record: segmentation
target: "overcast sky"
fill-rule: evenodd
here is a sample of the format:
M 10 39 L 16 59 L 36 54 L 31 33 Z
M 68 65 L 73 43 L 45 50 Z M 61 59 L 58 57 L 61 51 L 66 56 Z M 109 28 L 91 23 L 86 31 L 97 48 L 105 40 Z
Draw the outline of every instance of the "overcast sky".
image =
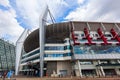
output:
M 43 10 L 43 6 L 45 3 L 48 4 L 50 10 L 56 21 L 56 22 L 73 21 L 90 21 L 115 22 L 120 22 L 120 16 L 119 18 L 120 10 L 120 0 L 0 0 L 0 37 L 4 37 L 6 39 L 11 41 L 15 43 L 18 38 L 21 34 L 25 28 L 32 30 L 38 28 L 39 22 L 39 16 Z

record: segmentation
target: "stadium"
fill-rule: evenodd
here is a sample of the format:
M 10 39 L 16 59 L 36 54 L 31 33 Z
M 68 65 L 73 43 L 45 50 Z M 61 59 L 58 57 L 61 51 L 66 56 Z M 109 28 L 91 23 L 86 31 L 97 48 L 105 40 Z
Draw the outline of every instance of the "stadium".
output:
M 43 53 L 42 57 L 43 59 L 43 64 L 40 63 L 41 57 L 40 58 L 41 54 L 40 51 L 42 51 L 39 45 L 40 43 L 40 35 L 39 28 L 27 35 L 27 31 L 24 31 L 22 35 L 27 37 L 19 39 L 24 42 L 21 44 L 22 48 L 20 53 L 21 55 L 16 54 L 21 58 L 17 58 L 19 63 L 15 63 L 18 65 L 16 71 L 17 69 L 17 74 L 20 74 L 30 76 L 38 76 L 41 74 L 40 70 L 42 69 L 43 75 L 44 76 L 71 76 L 78 76 L 82 77 L 87 76 L 107 76 L 120 75 L 120 23 L 97 22 L 87 22 L 75 21 L 71 21 L 69 22 L 56 23 L 52 24 L 46 25 L 44 30 L 45 34 L 41 34 L 44 36 L 43 49 Z M 43 68 L 41 68 L 41 66 L 42 64 Z

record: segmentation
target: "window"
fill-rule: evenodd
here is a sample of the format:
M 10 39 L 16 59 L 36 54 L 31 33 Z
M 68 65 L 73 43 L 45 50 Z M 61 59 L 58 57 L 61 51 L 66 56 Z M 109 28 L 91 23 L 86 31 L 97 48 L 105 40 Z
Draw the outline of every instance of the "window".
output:
M 45 50 L 64 50 L 64 46 L 47 46 L 46 45 Z
M 69 44 L 68 46 L 64 46 L 64 50 L 69 49 L 67 50 L 71 49 L 71 47 Z
M 75 36 L 79 36 L 79 34 L 74 34 Z
M 37 50 L 27 55 L 22 57 L 23 60 L 24 58 L 32 56 L 40 52 L 41 51 Z
M 105 37 L 112 37 L 111 34 L 105 34 Z
M 105 64 L 112 63 L 110 61 L 106 60 L 101 60 L 101 62 L 100 60 L 101 64 Z
M 98 37 L 98 34 L 94 34 L 95 37 Z
M 53 53 L 55 54 L 45 54 L 44 57 L 65 57 L 73 55 L 70 53 L 63 53 L 65 54 L 58 53 L 60 54 L 56 53 L 57 54 Z
M 92 61 L 81 61 L 80 64 L 83 65 L 88 65 L 92 64 Z
M 81 37 L 84 37 L 84 34 L 81 34 Z
M 81 50 L 80 46 L 74 46 L 74 48 L 73 49 L 75 54 L 83 54 L 84 53 L 83 50 Z

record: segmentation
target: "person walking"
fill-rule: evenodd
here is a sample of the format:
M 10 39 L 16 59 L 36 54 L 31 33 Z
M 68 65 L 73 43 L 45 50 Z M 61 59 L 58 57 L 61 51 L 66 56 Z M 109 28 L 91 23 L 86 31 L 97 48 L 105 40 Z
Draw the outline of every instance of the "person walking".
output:
M 13 71 L 10 70 L 7 74 L 7 78 L 10 79 L 13 74 Z

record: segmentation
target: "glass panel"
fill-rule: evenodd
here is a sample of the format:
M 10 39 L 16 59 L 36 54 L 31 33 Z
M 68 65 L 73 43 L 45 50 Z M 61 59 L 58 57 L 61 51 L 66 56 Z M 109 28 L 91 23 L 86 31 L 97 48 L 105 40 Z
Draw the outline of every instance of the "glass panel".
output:
M 22 57 L 23 60 L 24 58 L 32 56 L 39 53 L 39 50 L 37 50 L 27 55 Z
M 87 46 L 89 45 L 86 45 L 82 46 L 74 46 L 73 49 L 73 53 L 78 54 L 105 54 L 116 53 L 120 53 L 120 46 L 115 45 L 117 46 L 107 45 L 95 45 Z
M 64 46 L 47 46 L 46 45 L 45 50 L 64 50 Z
M 59 53 L 54 53 L 52 54 L 44 54 L 44 57 L 54 57 L 52 58 L 57 57 L 64 57 L 71 56 L 73 54 L 71 53 L 63 53 L 65 54 Z M 20 63 L 24 63 L 30 61 L 36 60 L 40 58 L 39 56 L 36 57 L 31 59 L 25 60 L 27 61 L 23 61 Z
M 71 48 L 71 46 L 69 44 L 68 46 L 64 46 L 64 50 L 68 49 L 69 51 Z

